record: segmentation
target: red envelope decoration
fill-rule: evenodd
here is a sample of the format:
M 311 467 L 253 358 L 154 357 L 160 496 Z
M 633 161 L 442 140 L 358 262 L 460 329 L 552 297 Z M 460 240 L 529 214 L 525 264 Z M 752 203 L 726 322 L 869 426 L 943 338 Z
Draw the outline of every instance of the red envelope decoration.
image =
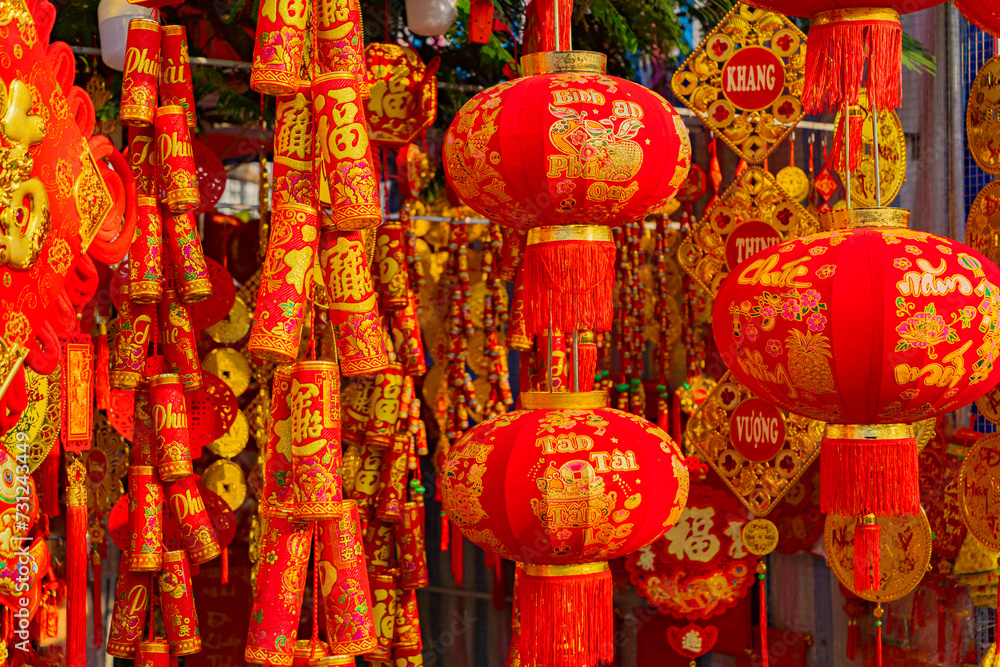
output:
M 667 631 L 667 639 L 673 649 L 679 654 L 693 659 L 701 656 L 711 651 L 715 644 L 718 637 L 718 630 L 715 625 L 701 626 L 693 623 L 683 627 L 670 627 Z

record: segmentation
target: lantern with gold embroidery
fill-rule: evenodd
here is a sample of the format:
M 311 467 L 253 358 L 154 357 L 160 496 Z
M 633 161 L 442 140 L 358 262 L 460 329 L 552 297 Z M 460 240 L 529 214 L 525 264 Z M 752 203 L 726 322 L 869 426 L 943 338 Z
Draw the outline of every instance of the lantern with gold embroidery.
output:
M 449 128 L 443 148 L 446 179 L 464 203 L 490 219 L 515 228 L 529 228 L 523 265 L 527 336 L 552 328 L 566 333 L 580 329 L 610 331 L 615 249 L 610 227 L 641 219 L 666 203 L 685 181 L 690 165 L 690 144 L 686 128 L 676 110 L 658 94 L 637 84 L 605 75 L 606 56 L 597 53 L 564 51 L 528 54 L 521 59 L 525 76 L 481 92 L 466 103 Z
M 370 140 L 377 146 L 397 148 L 405 146 L 419 137 L 420 133 L 434 123 L 437 110 L 437 80 L 435 74 L 438 67 L 437 57 L 430 64 L 425 66 L 416 50 L 409 46 L 374 41 L 365 48 L 371 99 L 365 106 Z
M 956 241 L 908 229 L 909 211 L 885 208 L 836 211 L 823 220 L 825 232 L 771 246 L 738 266 L 722 284 L 714 303 L 713 324 L 716 343 L 726 365 L 754 394 L 784 410 L 828 423 L 821 447 L 821 511 L 858 517 L 862 520 L 855 533 L 855 589 L 863 591 L 879 587 L 878 527 L 873 518 L 919 514 L 918 449 L 910 423 L 961 408 L 993 388 L 1000 377 L 1000 269 L 980 254 Z
M 520 654 L 524 664 L 565 667 L 609 662 L 613 659 L 612 584 L 607 561 L 650 544 L 674 524 L 684 508 L 688 491 L 688 474 L 679 449 L 662 429 L 639 417 L 604 407 L 607 398 L 603 392 L 570 394 L 521 393 L 525 409 L 494 417 L 475 426 L 452 446 L 440 477 L 443 504 L 450 518 L 471 542 L 500 556 L 525 564 L 519 587 L 522 628 Z

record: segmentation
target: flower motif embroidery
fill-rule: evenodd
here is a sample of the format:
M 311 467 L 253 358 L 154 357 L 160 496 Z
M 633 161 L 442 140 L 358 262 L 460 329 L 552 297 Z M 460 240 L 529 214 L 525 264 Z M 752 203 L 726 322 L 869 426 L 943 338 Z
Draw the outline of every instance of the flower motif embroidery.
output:
M 815 290 L 808 290 L 801 295 L 800 300 L 803 307 L 807 309 L 814 309 L 818 306 L 821 296 L 821 294 Z
M 913 388 L 909 388 L 900 393 L 900 397 L 905 400 L 910 400 L 916 397 L 919 393 L 917 389 Z
M 959 338 L 957 331 L 947 324 L 943 318 L 937 314 L 934 304 L 929 304 L 924 311 L 913 315 L 897 326 L 896 331 L 900 338 L 895 348 L 897 352 L 908 350 L 912 348 L 927 349 L 929 358 L 934 359 L 938 356 L 934 349 L 936 345 L 947 342 L 951 343 L 958 342 Z
M 896 268 L 901 270 L 905 270 L 911 267 L 912 263 L 908 259 L 904 258 L 898 258 L 894 260 L 893 264 Z
M 824 246 L 819 246 L 809 250 L 809 254 L 813 256 L 818 256 L 825 253 L 829 249 Z
M 779 340 L 771 339 L 767 342 L 765 350 L 772 356 L 776 357 L 780 355 L 782 351 L 782 346 Z
M 793 320 L 798 319 L 800 308 L 800 304 L 798 300 L 794 299 L 790 299 L 784 303 L 782 310 L 782 317 L 788 320 Z
M 831 264 L 829 265 L 824 265 L 817 269 L 815 273 L 816 277 L 820 279 L 827 279 L 833 276 L 835 272 L 836 266 Z
M 906 252 L 913 255 L 921 255 L 922 251 L 915 246 L 907 245 L 905 248 Z
M 824 329 L 828 319 L 817 312 L 812 314 L 807 320 L 808 326 L 811 331 L 818 332 L 822 331 Z
M 756 341 L 759 332 L 757 328 L 752 324 L 748 324 L 746 328 L 746 334 L 747 338 L 751 341 Z

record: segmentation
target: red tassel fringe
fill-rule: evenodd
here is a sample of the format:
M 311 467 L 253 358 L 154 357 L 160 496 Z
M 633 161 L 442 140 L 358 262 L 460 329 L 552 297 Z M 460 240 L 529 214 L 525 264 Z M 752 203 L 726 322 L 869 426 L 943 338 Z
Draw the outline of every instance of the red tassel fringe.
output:
M 550 667 L 576 667 L 601 663 L 611 663 L 614 657 L 613 598 L 612 576 L 608 569 L 602 572 L 569 576 L 535 576 L 523 571 L 518 578 L 521 631 L 519 637 L 519 656 L 523 664 Z
M 527 330 L 529 336 L 547 332 L 550 324 L 555 331 L 566 332 L 584 328 L 604 332 L 611 330 L 613 314 L 612 297 L 615 279 L 614 264 L 616 249 L 613 242 L 581 241 L 561 241 L 527 245 L 523 265 L 523 280 Z
M 41 512 L 50 518 L 60 515 L 59 492 L 59 477 L 61 448 L 54 445 L 40 465 L 33 474 L 38 492 Z
M 222 550 L 221 559 L 221 572 L 220 583 L 224 585 L 229 584 L 229 553 L 228 546 Z
M 861 90 L 866 87 L 869 100 L 877 110 L 895 109 L 901 105 L 902 30 L 899 22 L 883 21 L 851 21 L 811 26 L 809 30 L 804 92 L 801 100 L 807 113 L 819 114 L 825 111 L 839 111 L 845 103 L 856 104 Z
M 862 143 L 863 117 L 859 115 L 850 115 L 850 143 L 849 170 L 856 171 L 862 154 Z M 846 155 L 844 130 L 845 122 L 843 115 L 837 126 L 831 150 L 832 162 L 832 168 L 842 174 L 845 170 Z
M 451 570 L 455 586 L 459 588 L 463 586 L 464 580 L 464 544 L 462 534 L 457 524 L 451 524 L 451 539 L 450 550 Z
M 915 439 L 909 438 L 890 440 L 843 440 L 824 438 L 821 447 L 821 511 L 826 514 L 857 516 L 872 514 L 879 516 L 915 515 L 919 513 L 918 448 Z
M 854 589 L 859 592 L 879 590 L 880 586 L 880 530 L 878 524 L 872 524 L 858 523 L 855 528 L 854 539 Z
M 578 345 L 579 359 L 577 370 L 579 377 L 579 392 L 589 392 L 594 390 L 594 378 L 597 366 L 597 346 L 593 344 L 587 344 L 585 345 Z
M 88 564 L 87 551 L 87 506 L 67 505 L 67 561 L 66 565 L 67 593 L 66 667 L 86 667 L 86 626 L 87 598 L 86 593 Z
M 856 619 L 849 619 L 848 624 L 846 651 L 846 656 L 848 660 L 852 661 L 856 658 L 858 650 L 860 633 Z

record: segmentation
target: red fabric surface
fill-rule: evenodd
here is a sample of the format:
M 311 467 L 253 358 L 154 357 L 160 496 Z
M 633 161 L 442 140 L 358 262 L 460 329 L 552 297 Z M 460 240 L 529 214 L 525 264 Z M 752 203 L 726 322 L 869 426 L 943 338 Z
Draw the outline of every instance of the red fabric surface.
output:
M 915 12 L 941 4 L 946 0 L 747 0 L 746 4 L 751 6 L 792 16 L 809 17 L 816 13 L 840 8 L 863 7 L 885 7 L 894 9 L 902 14 Z M 985 4 L 992 0 L 978 0 Z

